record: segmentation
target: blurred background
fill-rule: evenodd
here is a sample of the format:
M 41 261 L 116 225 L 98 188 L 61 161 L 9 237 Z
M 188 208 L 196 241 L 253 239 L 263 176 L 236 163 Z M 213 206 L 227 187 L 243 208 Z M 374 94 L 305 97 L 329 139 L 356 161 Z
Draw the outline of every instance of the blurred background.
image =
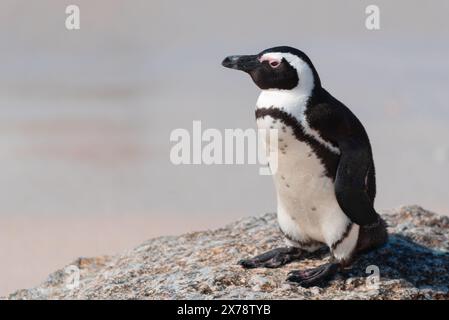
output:
M 259 91 L 246 75 L 221 68 L 220 62 L 228 54 L 256 53 L 274 45 L 291 45 L 308 53 L 320 74 L 324 86 L 360 118 L 371 137 L 378 178 L 377 209 L 382 210 L 405 204 L 417 204 L 442 214 L 449 214 L 448 180 L 449 176 L 449 1 L 348 1 L 343 5 L 334 1 L 216 1 L 72 0 L 1 0 L 0 8 L 0 295 L 39 284 L 51 272 L 64 266 L 78 257 L 117 253 L 152 237 L 216 227 L 241 217 L 275 211 L 275 194 L 270 176 L 259 176 L 257 165 L 172 165 L 169 158 L 171 130 L 178 128 L 192 129 L 192 120 L 201 120 L 203 128 L 255 128 L 254 106 Z M 65 28 L 65 7 L 71 4 L 79 5 L 81 12 L 81 30 L 69 31 Z M 365 7 L 373 3 L 380 7 L 380 30 L 370 31 L 365 28 Z

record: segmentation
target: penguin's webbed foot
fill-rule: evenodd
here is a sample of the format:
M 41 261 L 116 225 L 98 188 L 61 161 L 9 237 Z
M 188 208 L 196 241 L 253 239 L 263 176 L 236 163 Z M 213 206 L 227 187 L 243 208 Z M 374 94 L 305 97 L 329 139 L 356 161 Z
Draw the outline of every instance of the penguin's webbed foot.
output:
M 289 272 L 288 276 L 287 281 L 298 283 L 300 286 L 307 288 L 315 286 L 322 286 L 326 284 L 337 273 L 340 268 L 340 264 L 334 262 L 332 263 L 328 263 L 315 268 L 304 270 L 294 270 Z
M 283 247 L 274 249 L 252 258 L 248 259 L 243 259 L 238 262 L 242 267 L 247 268 L 256 268 L 260 267 L 271 268 L 277 268 L 293 261 L 299 259 L 303 252 L 300 248 L 292 247 Z

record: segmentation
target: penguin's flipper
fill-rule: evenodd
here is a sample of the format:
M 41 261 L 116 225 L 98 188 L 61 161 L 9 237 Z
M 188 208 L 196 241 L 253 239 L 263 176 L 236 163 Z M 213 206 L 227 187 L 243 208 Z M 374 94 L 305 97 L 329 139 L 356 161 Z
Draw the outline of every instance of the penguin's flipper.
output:
M 238 264 L 247 269 L 252 268 L 264 267 L 267 268 L 276 268 L 284 265 L 298 259 L 302 256 L 303 252 L 300 248 L 294 247 L 283 247 L 274 249 L 252 258 L 239 260 Z
M 341 154 L 335 180 L 335 191 L 337 200 L 341 208 L 351 221 L 362 226 L 373 224 L 378 222 L 378 215 L 373 207 L 373 203 L 370 198 L 367 192 L 366 182 L 368 171 L 372 165 L 372 159 L 371 150 L 368 143 L 360 139 L 347 137 L 338 142 Z

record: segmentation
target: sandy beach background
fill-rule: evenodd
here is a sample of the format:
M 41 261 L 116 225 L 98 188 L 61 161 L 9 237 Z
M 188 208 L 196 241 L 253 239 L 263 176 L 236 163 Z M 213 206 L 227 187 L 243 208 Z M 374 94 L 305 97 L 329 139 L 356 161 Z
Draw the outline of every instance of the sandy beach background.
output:
M 442 214 L 449 214 L 448 184 L 449 176 L 449 26 L 447 1 L 347 1 L 344 6 L 334 1 L 227 1 L 219 4 L 205 1 L 119 1 L 3 0 L 0 4 L 0 266 L 0 295 L 41 282 L 50 273 L 80 256 L 111 254 L 131 247 L 151 237 L 220 226 L 239 217 L 275 211 L 274 189 L 270 177 L 258 175 L 258 165 L 175 166 L 170 163 L 170 132 L 177 128 L 192 129 L 192 120 L 201 120 L 204 128 L 255 128 L 253 109 L 258 91 L 247 76 L 223 69 L 219 63 L 228 54 L 255 53 L 265 48 L 283 44 L 297 47 L 308 53 L 320 74 L 324 86 L 354 111 L 364 124 L 371 138 L 377 170 L 378 192 L 376 207 L 380 209 L 415 203 Z M 381 8 L 381 30 L 371 32 L 365 28 L 365 7 L 373 2 Z M 81 31 L 65 30 L 65 7 L 77 3 L 81 10 Z

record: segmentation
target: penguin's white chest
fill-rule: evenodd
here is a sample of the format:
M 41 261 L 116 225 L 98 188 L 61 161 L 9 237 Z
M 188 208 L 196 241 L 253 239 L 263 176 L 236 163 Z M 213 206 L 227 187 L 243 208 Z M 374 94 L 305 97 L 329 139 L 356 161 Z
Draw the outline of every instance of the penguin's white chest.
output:
M 268 115 L 256 120 L 259 129 L 278 129 L 278 151 L 277 164 L 277 168 L 273 174 L 277 194 L 278 206 L 278 219 L 280 227 L 287 236 L 299 242 L 306 242 L 312 240 L 329 244 L 335 242 L 348 225 L 349 220 L 342 211 L 336 199 L 333 180 L 326 175 L 326 169 L 322 162 L 317 156 L 311 146 L 304 141 L 298 140 L 294 133 L 293 128 L 285 124 L 282 120 Z

